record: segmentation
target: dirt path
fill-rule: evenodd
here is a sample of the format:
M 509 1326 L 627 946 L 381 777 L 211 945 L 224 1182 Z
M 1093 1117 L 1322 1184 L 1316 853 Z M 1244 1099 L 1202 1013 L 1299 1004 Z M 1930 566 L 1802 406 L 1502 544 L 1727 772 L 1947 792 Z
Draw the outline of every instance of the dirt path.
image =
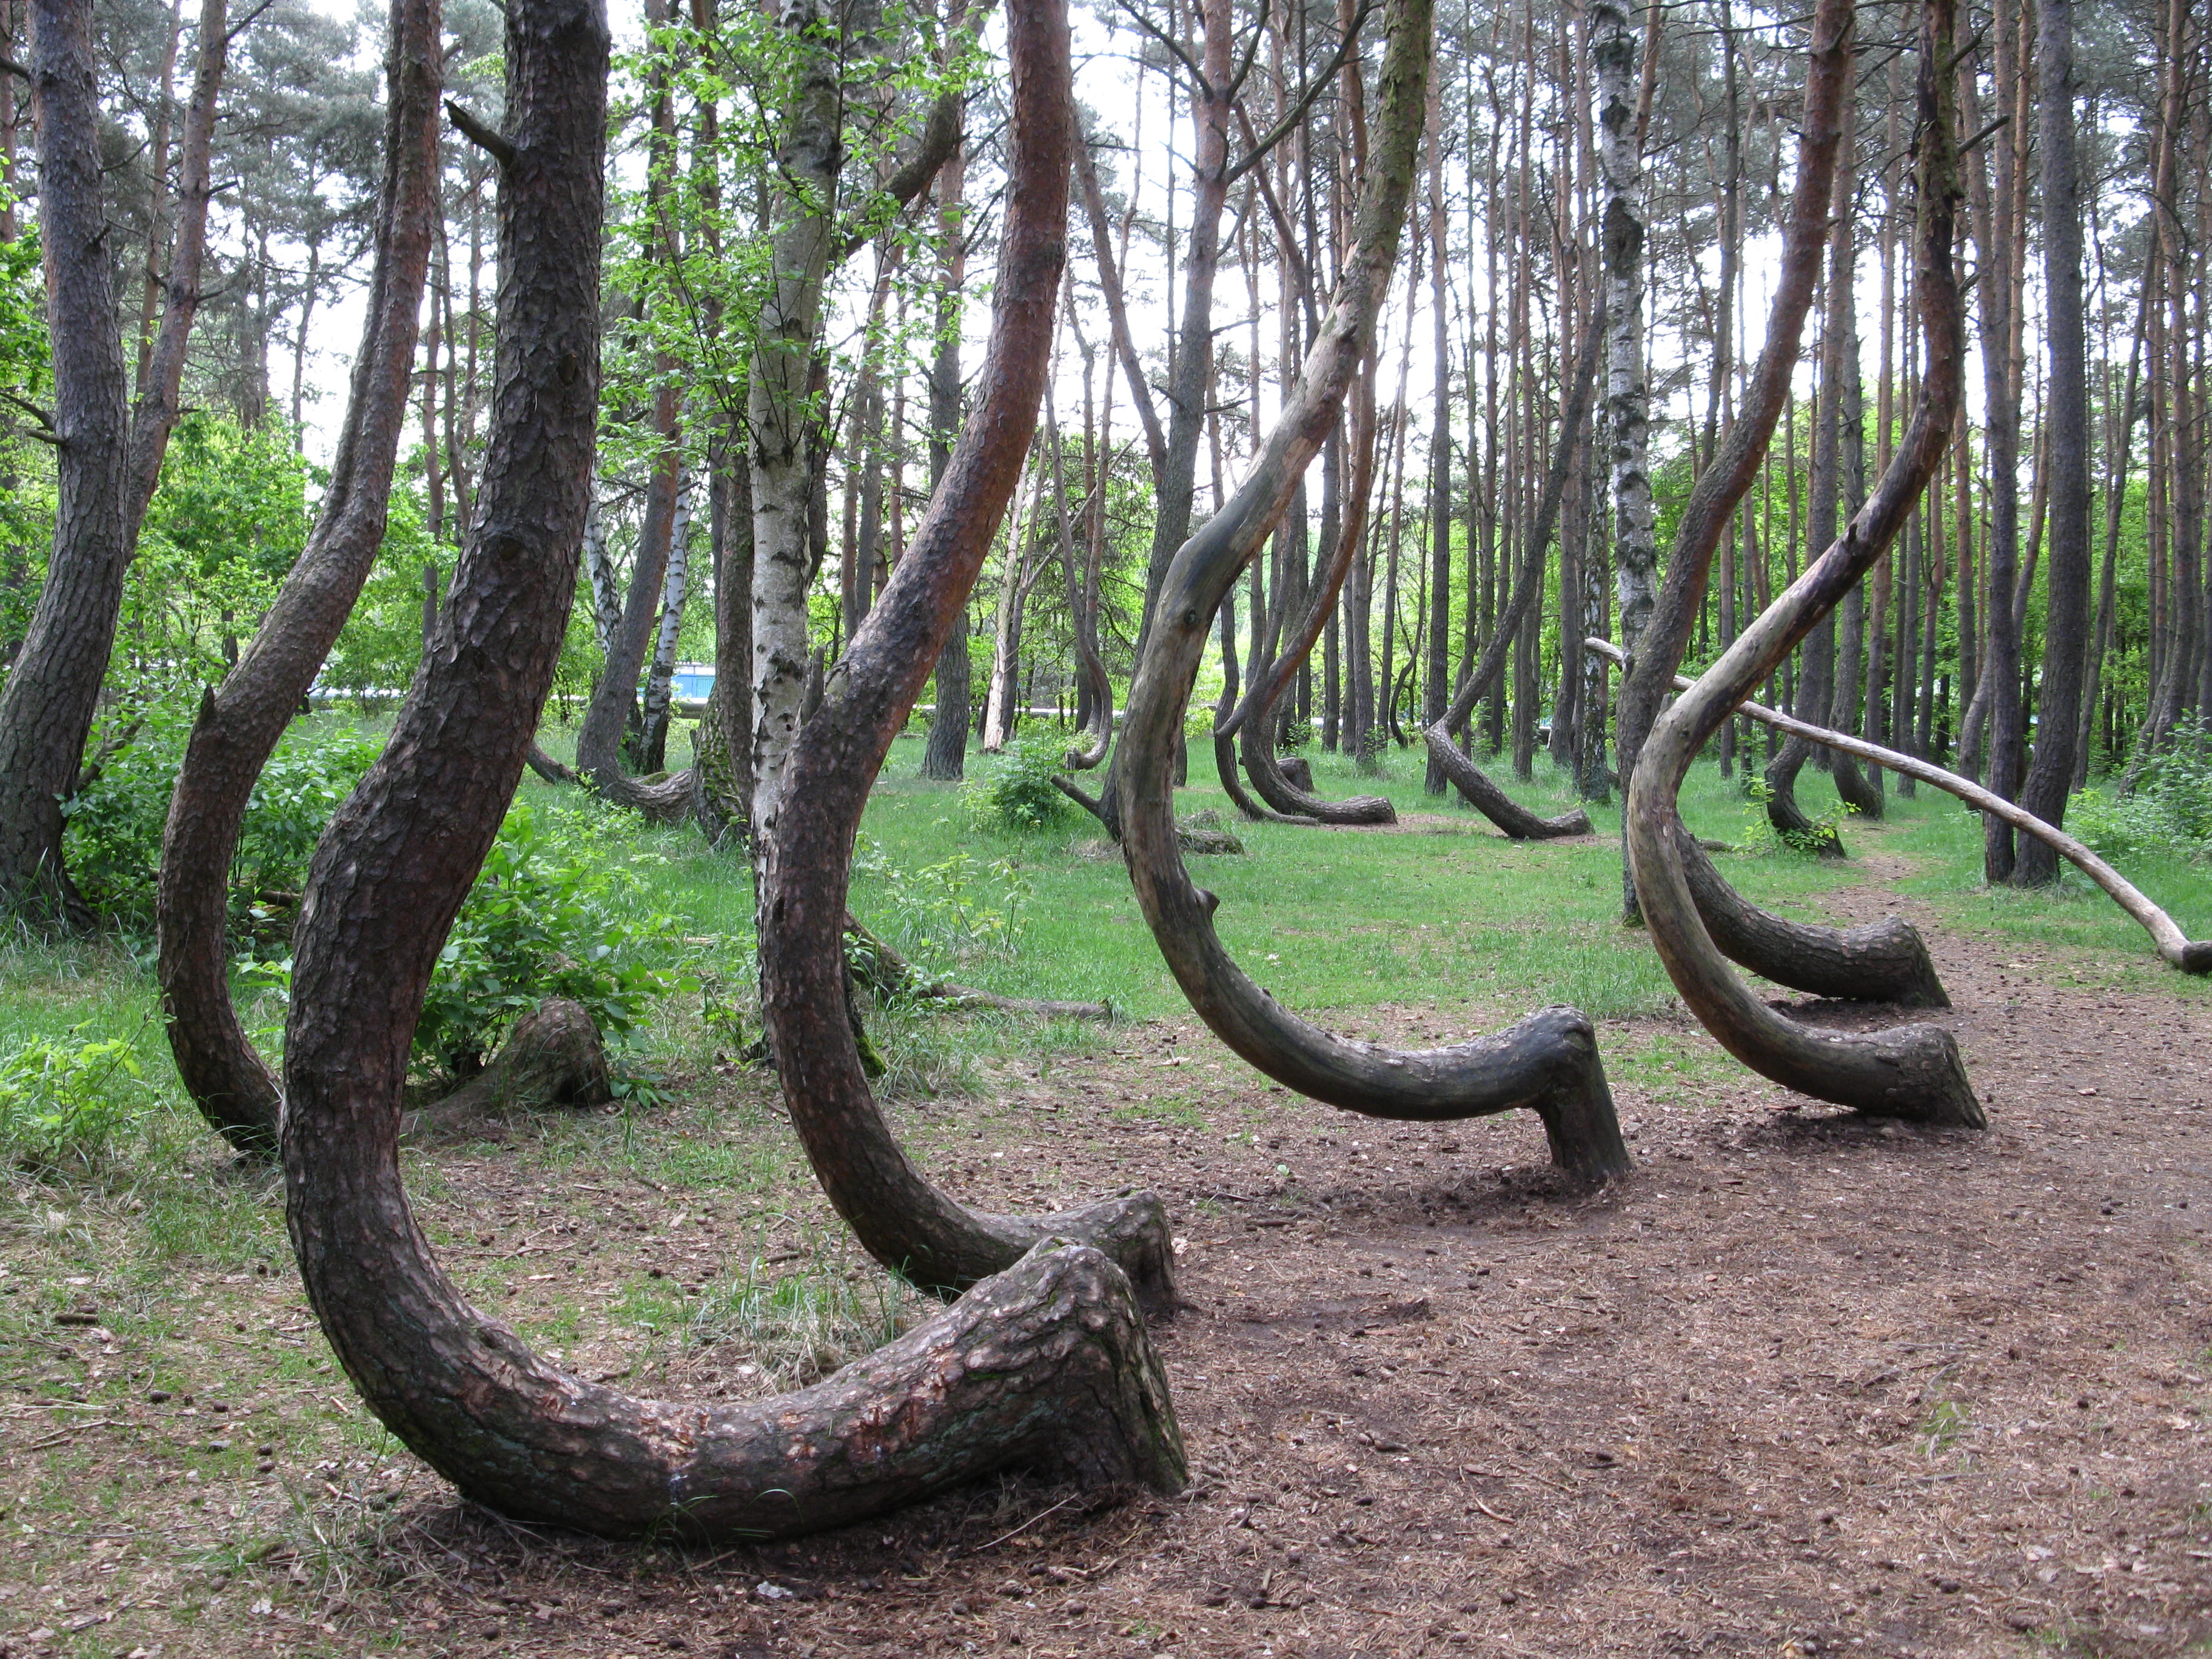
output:
M 1012 1481 L 795 1547 L 683 1553 L 526 1533 L 461 1504 L 419 1471 L 369 1504 L 309 1498 L 347 1548 L 371 1539 L 392 1563 L 384 1580 L 342 1583 L 313 1618 L 242 1616 L 284 1564 L 242 1568 L 195 1626 L 148 1626 L 170 1655 L 254 1650 L 604 1656 L 679 1652 L 747 1659 L 877 1654 L 1280 1656 L 2181 1655 L 2212 1641 L 2212 1009 L 2166 995 L 2053 989 L 2011 951 L 1929 927 L 1990 1131 L 1932 1133 L 1828 1113 L 1747 1078 L 1685 1021 L 1616 1022 L 1602 1035 L 1638 1170 L 1595 1194 L 1557 1190 L 1533 1118 L 1410 1128 L 1355 1120 L 1264 1085 L 1195 1028 L 1157 1023 L 1127 1030 L 1114 1052 L 1006 1081 L 994 1116 L 940 1108 L 982 1133 L 939 1168 L 974 1200 L 1030 1206 L 1149 1179 L 1176 1216 L 1191 1309 L 1160 1335 L 1198 1478 L 1180 1499 L 1095 1504 Z M 1382 1010 L 1352 1023 L 1364 1034 L 1431 1042 L 1496 1019 L 1497 1010 Z M 516 1226 L 496 1177 L 496 1155 L 452 1173 L 446 1203 Z M 1824 901 L 1854 915 L 1916 907 L 1865 887 Z M 0 1653 L 132 1651 L 12 1636 Z

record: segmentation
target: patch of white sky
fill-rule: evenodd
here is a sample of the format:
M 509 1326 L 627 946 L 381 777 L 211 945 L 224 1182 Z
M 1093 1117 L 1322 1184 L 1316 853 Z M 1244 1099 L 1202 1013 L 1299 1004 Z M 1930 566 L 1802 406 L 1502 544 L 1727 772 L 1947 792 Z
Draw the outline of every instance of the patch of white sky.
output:
M 1126 240 L 1124 283 L 1132 332 L 1160 401 L 1170 321 L 1182 309 L 1181 276 L 1158 234 L 1162 225 L 1179 237 L 1189 222 L 1192 126 L 1187 92 L 1163 67 L 1137 64 L 1141 37 L 1116 15 L 1115 0 L 1096 0 L 1073 13 L 1077 94 L 1102 142 L 1102 171 L 1115 209 L 1134 201 L 1140 230 Z M 1249 274 L 1239 264 L 1238 202 L 1232 202 L 1214 301 L 1218 341 L 1244 356 L 1256 350 L 1263 365 L 1256 411 L 1243 409 L 1247 386 L 1224 384 L 1216 396 L 1248 416 L 1223 447 L 1221 491 L 1231 489 L 1280 403 L 1279 280 L 1271 263 Z M 1404 258 L 1381 325 L 1378 399 L 1386 412 L 1402 398 L 1414 428 L 1425 428 L 1434 405 L 1433 321 L 1427 264 Z M 327 461 L 343 417 L 350 361 L 362 325 L 367 259 L 339 295 L 319 304 L 307 353 L 304 416 L 309 454 Z M 1710 373 L 1709 347 L 1662 321 L 1649 337 L 1655 466 L 1686 445 L 1705 420 Z M 1488 292 L 1487 263 L 1466 201 L 1464 140 L 1448 162 L 1447 194 L 1454 202 L 1446 301 L 1456 375 L 1466 373 L 1465 343 L 1481 332 L 1486 307 L 1512 297 Z M 1079 254 L 1074 276 L 1077 315 L 1063 320 L 1055 349 L 1054 400 L 1063 426 L 1080 422 L 1084 393 L 1077 333 L 1095 352 L 1094 398 L 1102 398 L 1113 348 L 1094 266 Z M 1861 180 L 1857 312 L 1869 403 L 1881 331 L 1882 277 L 1872 218 L 1886 206 L 1879 178 Z M 1759 350 L 1778 270 L 1779 237 L 1770 230 L 1747 240 L 1737 319 L 1739 372 Z M 869 254 L 849 261 L 834 293 L 831 336 L 854 338 L 874 274 Z M 963 362 L 971 375 L 981 361 L 989 324 L 988 270 L 972 269 L 963 313 Z M 356 54 L 371 64 L 381 55 L 382 10 L 373 0 L 310 0 L 328 15 L 357 21 Z M 616 0 L 610 11 L 618 55 L 642 41 L 640 0 Z M 1116 388 L 1114 438 L 1118 447 L 1139 441 L 1125 386 Z M 2108 237 L 2140 216 L 2142 204 L 2107 200 L 2097 204 Z M 1696 256 L 1707 293 L 1718 288 L 1719 252 L 1708 231 Z M 1200 515 L 1217 496 L 1209 449 L 1200 453 Z M 1459 412 L 1455 495 L 1463 498 L 1469 422 Z M 1810 393 L 1814 326 L 1808 325 L 1798 374 L 1800 398 Z M 1547 283 L 1531 325 L 1547 337 L 1558 328 Z M 2030 268 L 2030 338 L 2039 322 L 2039 273 Z M 1003 20 L 993 16 L 986 45 L 1003 61 Z M 1969 410 L 1978 419 L 1980 373 L 1969 364 Z M 1795 164 L 1795 135 L 1784 135 L 1784 188 Z M 635 149 L 617 153 L 610 167 L 635 171 Z M 1082 244 L 1089 243 L 1079 198 L 1072 205 Z M 1744 191 L 1772 190 L 1772 179 L 1747 176 Z M 996 177 L 975 170 L 970 185 L 990 190 Z M 2093 251 L 2093 307 L 2103 294 Z M 1472 405 L 1462 388 L 1458 410 Z

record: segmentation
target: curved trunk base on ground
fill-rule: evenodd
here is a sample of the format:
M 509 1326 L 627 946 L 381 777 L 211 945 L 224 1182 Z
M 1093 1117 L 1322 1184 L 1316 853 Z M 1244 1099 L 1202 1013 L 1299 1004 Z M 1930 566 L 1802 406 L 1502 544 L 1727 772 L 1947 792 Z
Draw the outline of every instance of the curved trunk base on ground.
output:
M 1235 496 L 1180 548 L 1167 574 L 1132 693 L 1121 745 L 1125 853 L 1137 896 L 1161 951 L 1195 1011 L 1236 1053 L 1281 1083 L 1313 1098 L 1367 1115 L 1404 1121 L 1449 1121 L 1527 1108 L 1543 1118 L 1556 1160 L 1567 1170 L 1591 1178 L 1617 1175 L 1630 1167 L 1589 1021 L 1572 1008 L 1547 1007 L 1498 1036 L 1434 1050 L 1396 1050 L 1335 1036 L 1292 1016 L 1242 971 L 1221 945 L 1212 920 L 1218 901 L 1192 883 L 1176 836 L 1171 788 L 1177 738 L 1217 611 L 1231 586 L 1285 511 L 1301 476 L 1325 441 L 1356 368 L 1369 347 L 1402 225 L 1423 121 L 1433 16 L 1428 0 L 1389 0 L 1372 157 L 1358 211 L 1359 237 L 1296 389 Z
M 1308 815 L 1282 812 L 1254 798 L 1244 786 L 1236 738 L 1217 732 L 1212 735 L 1218 773 L 1224 789 L 1240 814 L 1249 821 L 1277 823 L 1301 827 L 1316 827 L 1321 821 Z
M 283 1091 L 242 1028 L 231 997 L 228 931 L 230 875 L 252 792 L 342 629 L 386 537 L 393 469 L 405 417 L 421 305 L 437 216 L 440 7 L 432 0 L 401 0 L 391 9 L 384 161 L 366 319 L 331 471 L 312 533 L 252 640 L 219 688 L 204 690 L 166 819 L 156 894 L 157 969 L 178 1075 L 204 1117 L 238 1151 L 263 1158 L 276 1152 Z
M 471 1306 L 441 1271 L 409 1209 L 398 1156 L 407 1040 L 446 935 L 495 837 L 520 775 L 566 631 L 592 464 L 599 392 L 599 317 L 609 36 L 599 0 L 510 0 L 505 9 L 509 161 L 500 189 L 496 410 L 482 472 L 479 518 L 453 577 L 453 643 L 419 673 L 384 750 L 321 840 L 301 908 L 282 1128 L 289 1226 L 306 1289 L 337 1356 L 380 1421 L 471 1498 L 512 1516 L 613 1535 L 782 1536 L 849 1522 L 1009 1466 L 1042 1468 L 1091 1485 L 1180 1486 L 1184 1458 L 1163 1376 L 1127 1279 L 1099 1252 L 1038 1239 L 937 1318 L 812 1389 L 739 1407 L 637 1400 L 549 1364 L 507 1327 Z M 1056 41 L 1065 108 L 1066 24 L 1051 0 L 1015 0 L 1010 9 L 1017 62 L 1041 33 Z M 798 1074 L 810 1056 L 788 1028 L 778 1033 Z M 1048 158 L 1048 172 L 1066 175 L 1065 149 Z
M 2192 974 L 2212 974 L 2212 941 L 2191 941 L 2169 915 L 2081 842 L 2014 803 L 1999 797 L 1972 781 L 1914 757 L 1882 748 L 1847 734 L 1814 727 L 1747 700 L 1737 705 L 1737 713 L 1891 770 L 1907 779 L 1928 782 L 1980 811 L 2002 818 L 2075 865 L 2150 934 L 2160 955 L 2169 965 Z M 1585 647 L 1619 665 L 1623 655 L 1612 642 L 1595 637 L 1585 640 Z M 1686 690 L 1692 682 L 1679 674 L 1674 680 L 1677 690 Z
M 1950 1003 L 1917 930 L 1899 917 L 1845 929 L 1794 921 L 1773 915 L 1744 899 L 1723 876 L 1702 846 L 1684 831 L 1677 834 L 1676 845 L 1698 911 L 1714 943 L 1729 959 L 1771 981 L 1820 997 L 1913 1007 L 1948 1007 Z
M 1260 711 L 1257 718 L 1248 720 L 1239 734 L 1243 768 L 1255 789 L 1276 811 L 1291 818 L 1305 818 L 1317 823 L 1348 826 L 1394 824 L 1398 821 L 1393 805 L 1382 796 L 1359 796 L 1335 802 L 1313 793 L 1310 769 L 1304 787 L 1293 785 L 1266 737 L 1273 726 L 1273 708 Z
M 1432 727 L 1423 733 L 1432 761 L 1464 800 L 1486 817 L 1510 838 L 1518 840 L 1553 839 L 1591 833 L 1592 824 L 1586 811 L 1579 806 L 1554 817 L 1545 818 L 1520 805 L 1482 772 L 1449 738 Z
M 1848 855 L 1834 825 L 1818 825 L 1805 814 L 1796 799 L 1794 786 L 1810 750 L 1809 744 L 1793 736 L 1766 769 L 1764 780 L 1769 793 L 1765 806 L 1770 824 L 1790 846 L 1812 852 L 1824 859 L 1843 859 Z
M 446 1136 L 463 1134 L 514 1110 L 587 1109 L 609 1103 L 614 1098 L 602 1038 L 588 1012 L 573 1000 L 550 998 L 514 1025 L 499 1052 L 481 1073 L 434 1103 L 404 1115 L 402 1136 Z
M 1696 756 L 1743 699 L 1835 605 L 1892 544 L 1941 464 L 1961 400 L 1963 325 L 1950 262 L 1958 184 L 1950 105 L 1956 0 L 1923 0 L 1915 143 L 1918 199 L 1913 289 L 1926 343 L 1924 373 L 1909 426 L 1876 488 L 1839 538 L 1654 722 L 1632 775 L 1624 819 L 1633 878 L 1654 945 L 1685 1003 L 1729 1052 L 1765 1077 L 1809 1096 L 1865 1112 L 1939 1125 L 1983 1127 L 1986 1121 L 1951 1033 L 1930 1024 L 1854 1035 L 1813 1030 L 1782 1017 L 1760 1001 L 1721 957 L 1701 917 L 1681 859 L 1686 841 L 1675 805 L 1679 789 Z M 1838 0 L 1822 0 L 1814 33 L 1847 40 L 1850 8 Z

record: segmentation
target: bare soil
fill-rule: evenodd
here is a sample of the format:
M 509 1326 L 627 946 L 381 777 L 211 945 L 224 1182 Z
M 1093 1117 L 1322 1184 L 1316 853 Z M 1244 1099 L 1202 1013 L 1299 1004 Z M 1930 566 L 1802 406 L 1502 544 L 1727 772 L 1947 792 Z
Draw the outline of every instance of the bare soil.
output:
M 1189 1309 L 1159 1332 L 1195 1475 L 1180 1498 L 1089 1498 L 1008 1478 L 872 1525 L 775 1548 L 617 1545 L 514 1526 L 469 1504 L 358 1419 L 284 1266 L 199 1285 L 201 1324 L 177 1334 L 210 1382 L 71 1426 L 35 1409 L 32 1378 L 8 1396 L 4 1478 L 17 1564 L 0 1617 L 0 1655 L 304 1653 L 542 1656 L 1158 1655 L 2181 1655 L 2212 1645 L 2212 1007 L 2168 991 L 2056 988 L 2004 945 L 1962 938 L 1922 916 L 1956 1007 L 1948 1012 L 1991 1118 L 1988 1133 L 1926 1133 L 1835 1113 L 1746 1077 L 1686 1021 L 1619 1021 L 1601 1033 L 1638 1170 L 1595 1193 L 1557 1184 L 1533 1118 L 1409 1128 L 1351 1118 L 1266 1085 L 1194 1026 L 1154 1023 L 1118 1032 L 1110 1051 L 1006 1077 L 989 1103 L 945 1101 L 903 1115 L 933 1170 L 975 1202 L 1032 1207 L 1146 1181 L 1176 1217 Z M 550 1184 L 498 1146 L 444 1154 L 422 1207 L 434 1225 L 483 1231 L 449 1253 L 529 1312 L 655 1271 L 688 1289 L 758 1224 L 725 1199 L 617 1172 Z M 1510 1010 L 1372 1010 L 1352 1027 L 1410 1043 L 1447 1039 Z M 353 1425 L 314 1468 L 246 1455 L 264 1423 Z M 56 1433 L 82 1452 L 74 1474 L 129 1525 L 54 1517 Z M 714 1349 L 635 1377 L 734 1393 L 759 1385 Z M 146 1360 L 97 1328 L 55 1334 L 80 1379 Z M 588 1307 L 571 1363 L 624 1370 L 623 1348 Z M 1835 896 L 1863 913 L 1913 905 L 1865 888 Z M 775 1223 L 804 1248 L 805 1204 Z

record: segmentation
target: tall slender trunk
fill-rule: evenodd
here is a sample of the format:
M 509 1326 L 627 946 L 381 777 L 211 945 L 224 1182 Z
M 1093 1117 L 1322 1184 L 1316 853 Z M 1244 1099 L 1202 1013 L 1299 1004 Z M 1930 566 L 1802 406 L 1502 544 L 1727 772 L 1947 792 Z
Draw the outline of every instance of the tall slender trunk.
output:
M 40 221 L 52 337 L 56 451 L 56 515 L 46 580 L 25 639 L 0 692 L 0 902 L 51 917 L 83 913 L 63 866 L 63 802 L 73 788 L 115 630 L 129 553 L 126 384 L 101 184 L 98 90 L 91 0 L 31 0 L 29 67 L 40 184 Z
M 965 145 L 948 160 L 937 181 L 939 225 L 943 251 L 936 304 L 935 346 L 929 378 L 929 447 L 931 485 L 933 493 L 945 469 L 960 421 L 960 331 L 961 289 L 965 279 L 966 212 L 964 207 Z M 926 778 L 951 781 L 963 777 L 972 707 L 968 612 L 963 605 L 940 652 L 935 670 L 934 702 L 920 774 Z

